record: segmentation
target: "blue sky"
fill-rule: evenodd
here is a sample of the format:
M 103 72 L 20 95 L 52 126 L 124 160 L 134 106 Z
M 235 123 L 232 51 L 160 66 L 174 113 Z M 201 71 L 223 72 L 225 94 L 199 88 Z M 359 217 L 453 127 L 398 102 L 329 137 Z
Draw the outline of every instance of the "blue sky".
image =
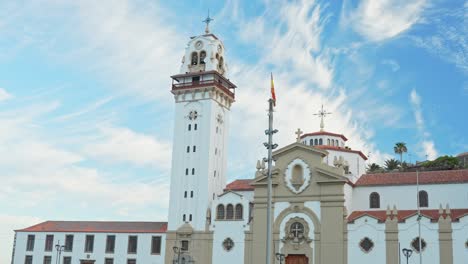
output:
M 0 180 L 0 248 L 10 248 L 13 240 L 13 229 L 50 219 L 76 220 L 166 220 L 173 125 L 173 99 L 170 93 L 170 75 L 178 73 L 185 46 L 190 36 L 203 33 L 204 26 L 202 22 L 209 8 L 214 20 L 210 29 L 225 42 L 230 78 L 238 87 L 231 117 L 228 180 L 253 177 L 255 162 L 266 154 L 263 145 L 270 71 L 274 73 L 278 100 L 275 124 L 280 131 L 275 140 L 283 146 L 294 141 L 294 131 L 298 128 L 310 133 L 319 129 L 319 121 L 315 115 L 322 103 L 333 114 L 326 119 L 326 130 L 346 134 L 350 147 L 370 154 L 370 161 L 380 163 L 387 158 L 397 157 L 392 153 L 394 142 L 406 141 L 410 154 L 403 158 L 413 161 L 468 151 L 466 116 L 468 112 L 468 53 L 467 34 L 468 2 L 460 0 L 304 1 L 126 1 L 122 0 L 74 1 L 33 0 L 29 1 L 1 1 L 0 6 Z M 0 255 L 1 264 L 10 258 L 9 253 Z

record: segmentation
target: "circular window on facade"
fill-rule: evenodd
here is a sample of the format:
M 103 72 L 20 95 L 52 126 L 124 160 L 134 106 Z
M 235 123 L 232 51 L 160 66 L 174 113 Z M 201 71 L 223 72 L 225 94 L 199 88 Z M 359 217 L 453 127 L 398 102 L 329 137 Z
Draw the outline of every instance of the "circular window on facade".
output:
M 234 246 L 234 241 L 230 238 L 226 238 L 223 242 L 223 248 L 227 251 L 231 251 Z
M 363 252 L 368 253 L 372 250 L 374 246 L 374 242 L 370 239 L 367 236 L 360 241 L 359 246 Z
M 419 237 L 417 237 L 413 239 L 411 243 L 411 247 L 417 252 L 420 252 L 419 243 Z M 427 244 L 424 239 L 421 239 L 421 243 L 422 251 L 424 251 L 427 245 Z
M 197 119 L 198 115 L 197 111 L 190 111 L 189 115 L 188 116 L 190 120 L 194 120 Z

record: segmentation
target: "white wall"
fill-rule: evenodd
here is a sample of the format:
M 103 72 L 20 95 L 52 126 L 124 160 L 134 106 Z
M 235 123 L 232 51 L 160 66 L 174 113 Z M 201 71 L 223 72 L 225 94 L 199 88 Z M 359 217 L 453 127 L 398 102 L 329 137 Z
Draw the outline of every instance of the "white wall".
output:
M 385 224 L 379 222 L 374 218 L 365 216 L 358 219 L 353 223 L 348 225 L 348 264 L 374 263 L 385 263 L 386 259 L 385 229 Z M 360 241 L 367 236 L 375 245 L 369 253 L 365 253 L 359 246 Z
M 452 228 L 453 232 L 452 234 L 453 244 L 454 264 L 458 264 L 467 263 L 468 257 L 468 249 L 465 244 L 468 240 L 468 214 L 467 216 L 462 217 L 459 222 L 452 223 Z
M 63 262 L 63 256 L 72 256 L 72 264 L 79 264 L 79 259 L 88 259 L 87 255 L 92 260 L 96 260 L 95 264 L 103 264 L 105 257 L 114 258 L 114 264 L 126 264 L 128 258 L 136 259 L 139 264 L 164 264 L 165 238 L 165 234 L 157 233 L 65 233 L 43 232 L 17 232 L 14 260 L 13 264 L 23 264 L 25 260 L 26 255 L 33 255 L 33 264 L 42 264 L 44 256 L 52 256 L 52 263 L 56 263 L 56 254 L 55 245 L 59 243 L 64 246 L 65 240 L 65 235 L 74 235 L 73 248 L 72 252 L 63 252 L 60 261 Z M 161 236 L 161 255 L 151 255 L 151 246 L 152 236 Z M 105 254 L 106 239 L 107 235 L 115 235 L 116 237 L 114 254 Z M 130 235 L 138 237 L 137 246 L 137 254 L 127 254 L 128 238 Z M 85 239 L 86 235 L 94 235 L 94 248 L 92 253 L 84 253 Z M 53 252 L 44 252 L 46 235 L 54 235 Z M 34 251 L 26 251 L 27 238 L 29 234 L 35 235 Z
M 422 255 L 423 259 L 423 263 L 428 264 L 440 264 L 439 253 L 439 245 L 438 222 L 432 222 L 427 218 L 423 216 L 421 220 L 421 236 L 423 240 L 427 243 L 427 247 L 423 250 Z M 408 218 L 405 222 L 398 225 L 399 231 L 399 238 L 401 249 L 406 248 L 412 249 L 410 244 L 418 235 L 417 215 L 412 217 Z M 419 254 L 414 251 L 411 257 L 411 263 L 418 263 L 419 259 Z M 460 263 L 454 262 L 454 264 L 458 264 Z M 402 262 L 404 258 L 402 255 Z
M 353 189 L 352 211 L 363 210 L 383 210 L 387 208 L 387 204 L 391 206 L 396 205 L 398 210 L 403 210 L 416 209 L 417 207 L 416 185 L 398 185 L 394 186 L 360 186 Z M 445 209 L 445 204 L 449 204 L 450 208 L 467 208 L 468 202 L 468 184 L 435 184 L 433 185 L 420 185 L 419 189 L 424 190 L 428 193 L 429 207 L 424 209 L 439 209 L 439 205 L 442 204 Z M 380 196 L 380 209 L 369 209 L 369 195 L 373 192 L 377 192 Z
M 212 264 L 236 264 L 243 263 L 244 259 L 245 239 L 245 234 L 244 232 L 248 230 L 249 212 L 249 200 L 238 194 L 231 192 L 229 192 L 218 198 L 213 205 L 212 212 L 212 220 L 210 230 L 214 231 L 213 244 L 213 251 Z M 238 204 L 242 204 L 243 208 L 243 220 L 220 220 L 216 219 L 216 211 L 218 204 L 222 204 L 225 206 L 231 203 L 234 207 Z M 227 238 L 231 238 L 234 242 L 234 246 L 230 251 L 226 251 L 223 246 L 223 241 Z

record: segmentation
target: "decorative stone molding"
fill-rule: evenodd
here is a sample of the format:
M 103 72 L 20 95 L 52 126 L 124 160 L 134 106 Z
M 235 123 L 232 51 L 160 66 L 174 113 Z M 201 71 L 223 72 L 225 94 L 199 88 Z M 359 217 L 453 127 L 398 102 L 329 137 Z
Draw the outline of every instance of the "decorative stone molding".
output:
M 290 162 L 285 171 L 284 176 L 285 185 L 286 185 L 292 193 L 298 194 L 305 190 L 309 186 L 311 179 L 311 171 L 308 164 L 300 158 L 297 158 Z
M 312 240 L 309 236 L 309 227 L 307 222 L 303 218 L 297 217 L 289 219 L 285 226 L 285 236 L 281 241 L 288 244 L 291 244 L 293 249 L 298 250 L 302 244 L 306 243 L 308 244 L 312 242 Z

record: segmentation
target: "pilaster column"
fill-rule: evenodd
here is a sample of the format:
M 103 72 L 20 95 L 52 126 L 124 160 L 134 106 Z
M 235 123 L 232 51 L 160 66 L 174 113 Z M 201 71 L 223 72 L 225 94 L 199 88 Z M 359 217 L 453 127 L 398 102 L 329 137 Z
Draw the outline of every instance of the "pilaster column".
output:
M 398 244 L 398 223 L 397 210 L 395 205 L 391 211 L 388 205 L 386 214 L 387 216 L 385 223 L 385 232 L 386 254 L 386 264 L 399 264 L 399 253 L 400 255 Z
M 453 264 L 453 251 L 452 228 L 452 222 L 450 209 L 447 203 L 445 211 L 440 204 L 438 226 L 439 224 L 439 249 L 440 263 L 449 264 Z

